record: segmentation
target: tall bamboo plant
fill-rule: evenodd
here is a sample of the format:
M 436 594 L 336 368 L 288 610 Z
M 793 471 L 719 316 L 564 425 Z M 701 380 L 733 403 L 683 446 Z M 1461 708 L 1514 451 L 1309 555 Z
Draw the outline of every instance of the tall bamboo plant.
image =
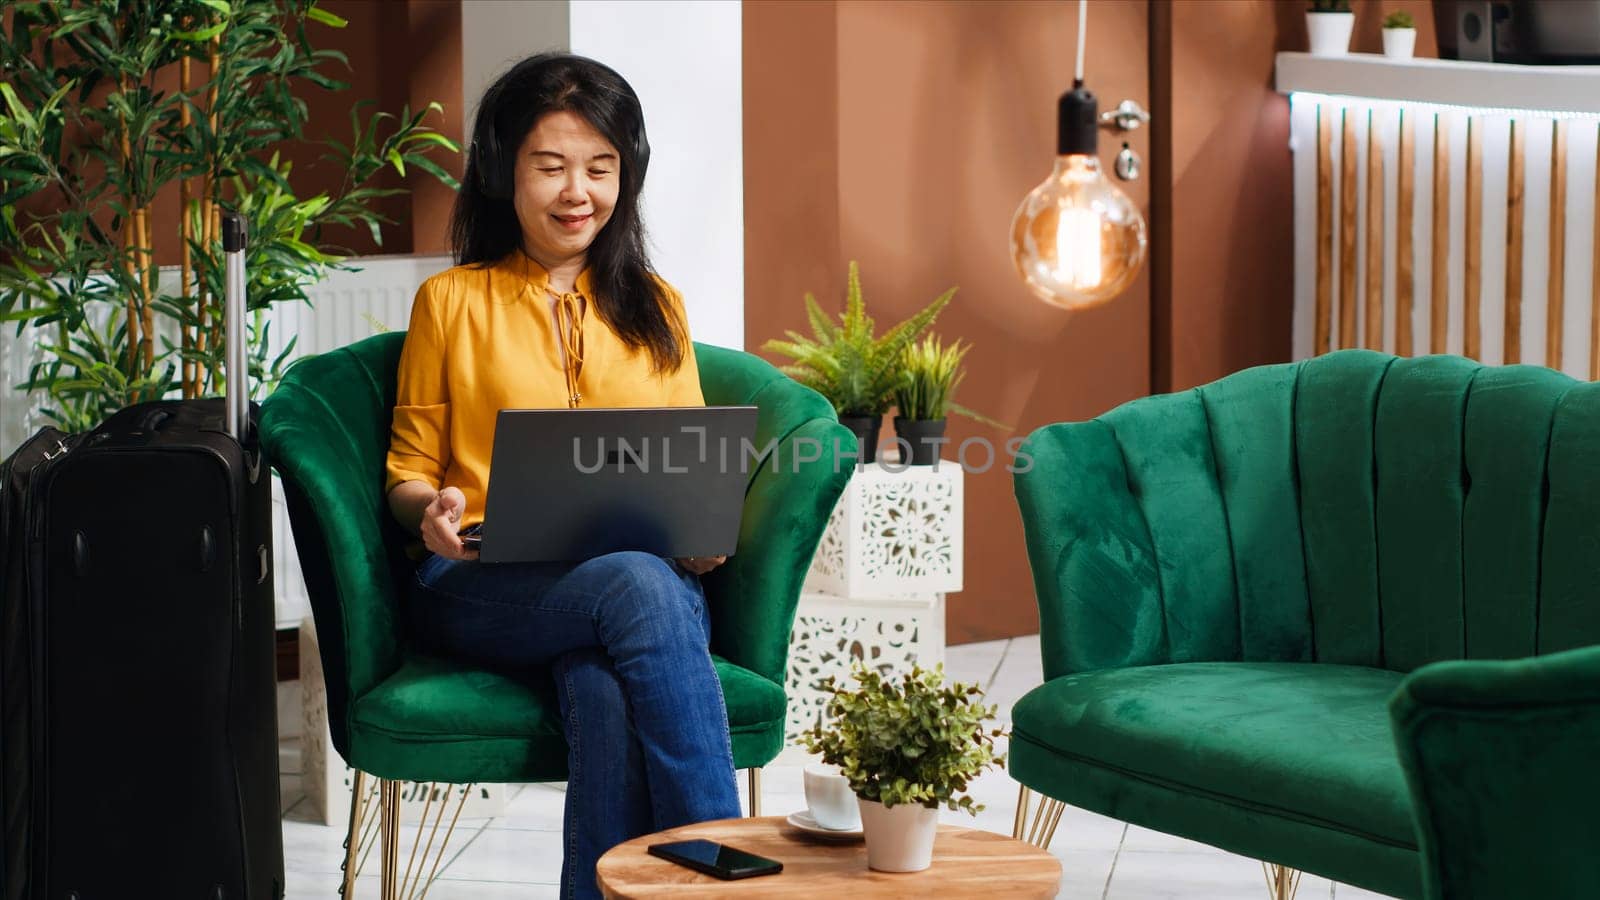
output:
M 251 225 L 248 280 L 250 386 L 256 395 L 275 384 L 294 341 L 270 358 L 265 310 L 274 303 L 305 301 L 307 288 L 332 269 L 351 269 L 348 251 L 330 242 L 336 229 L 366 227 L 380 244 L 383 217 L 374 202 L 403 190 L 375 186 L 381 171 L 418 169 L 454 188 L 457 184 L 428 153 L 459 151 L 455 143 L 422 123 L 436 103 L 421 111 L 375 112 L 367 100 L 352 108 L 350 142 L 329 141 L 323 158 L 344 169 L 340 190 L 301 198 L 279 149 L 305 138 L 306 90 L 344 90 L 328 69 L 350 64 L 339 51 L 314 48 L 312 33 L 347 23 L 310 0 L 63 0 L 11 3 L 9 27 L 0 42 L 0 319 L 39 330 L 45 354 L 23 389 L 48 391 L 47 415 L 69 429 L 86 429 L 128 403 L 165 396 L 198 397 L 223 391 L 221 211 L 238 210 Z M 181 214 L 171 233 L 157 233 L 151 212 L 155 202 L 176 192 Z M 175 246 L 180 260 L 176 277 L 161 278 L 155 251 Z

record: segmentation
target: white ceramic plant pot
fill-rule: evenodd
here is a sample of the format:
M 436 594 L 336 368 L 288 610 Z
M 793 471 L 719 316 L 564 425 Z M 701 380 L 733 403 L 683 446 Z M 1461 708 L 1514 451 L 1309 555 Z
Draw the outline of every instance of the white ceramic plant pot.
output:
M 916 872 L 929 868 L 938 822 L 938 810 L 913 803 L 886 807 L 882 803 L 858 797 L 869 869 L 886 872 Z
M 1385 57 L 1399 59 L 1409 59 L 1413 57 L 1416 37 L 1416 28 L 1386 28 L 1382 30 L 1383 50 Z
M 1306 12 L 1307 28 L 1310 39 L 1310 51 L 1313 55 L 1324 56 L 1343 56 L 1348 54 L 1350 41 L 1354 20 L 1354 12 Z

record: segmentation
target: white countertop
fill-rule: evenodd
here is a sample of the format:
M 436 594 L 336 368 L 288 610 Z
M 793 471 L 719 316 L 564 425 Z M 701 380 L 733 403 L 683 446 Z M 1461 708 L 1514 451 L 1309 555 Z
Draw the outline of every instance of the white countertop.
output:
M 1340 57 L 1315 56 L 1302 52 L 1278 52 L 1276 59 L 1276 88 L 1280 93 L 1305 92 L 1328 95 L 1485 109 L 1520 110 L 1600 116 L 1600 66 L 1530 66 L 1418 58 L 1403 60 L 1390 59 L 1378 54 L 1351 54 Z

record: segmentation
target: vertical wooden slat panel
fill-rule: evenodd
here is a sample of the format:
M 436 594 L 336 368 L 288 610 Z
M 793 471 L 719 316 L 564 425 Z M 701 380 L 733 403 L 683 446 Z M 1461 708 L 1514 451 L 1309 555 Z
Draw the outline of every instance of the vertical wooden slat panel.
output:
M 1449 180 L 1450 166 L 1448 142 L 1449 121 L 1445 112 L 1434 116 L 1432 224 L 1431 254 L 1432 258 L 1430 337 L 1430 351 L 1437 354 L 1446 352 L 1446 332 L 1448 320 L 1448 284 L 1450 185 Z
M 1355 130 L 1348 107 L 1341 111 L 1341 143 L 1342 149 L 1340 199 L 1340 266 L 1339 279 L 1340 307 L 1339 344 L 1341 350 L 1356 347 L 1356 280 L 1358 276 L 1356 250 L 1357 222 L 1357 164 Z
M 1331 154 L 1332 124 L 1331 111 L 1320 103 L 1317 108 L 1317 197 L 1315 305 L 1315 332 L 1313 352 L 1317 356 L 1330 351 L 1331 316 L 1332 212 L 1332 165 Z
M 1365 335 L 1361 345 L 1370 349 L 1382 350 L 1384 241 L 1383 223 L 1384 205 L 1383 147 L 1378 132 L 1378 125 L 1370 108 L 1368 112 L 1366 219 Z
M 1482 206 L 1483 122 L 1470 117 L 1467 121 L 1467 141 L 1465 167 L 1466 188 L 1465 229 L 1464 316 L 1464 354 L 1471 359 L 1481 359 L 1481 252 Z
M 1401 108 L 1400 119 L 1397 171 L 1396 270 L 1396 355 L 1409 356 L 1413 351 L 1414 279 L 1414 251 L 1413 232 L 1415 127 L 1413 114 Z
M 1550 194 L 1549 269 L 1547 281 L 1547 337 L 1545 366 L 1559 370 L 1562 366 L 1562 343 L 1563 337 L 1567 162 L 1565 120 L 1557 119 L 1552 122 L 1552 137 Z
M 1590 380 L 1600 380 L 1600 152 L 1597 151 L 1594 208 L 1594 220 L 1592 258 L 1590 353 Z
M 1524 154 L 1525 133 L 1519 122 L 1513 118 L 1510 123 L 1510 151 L 1508 163 L 1507 200 L 1506 278 L 1504 328 L 1504 363 L 1509 364 L 1520 362 L 1522 310 Z

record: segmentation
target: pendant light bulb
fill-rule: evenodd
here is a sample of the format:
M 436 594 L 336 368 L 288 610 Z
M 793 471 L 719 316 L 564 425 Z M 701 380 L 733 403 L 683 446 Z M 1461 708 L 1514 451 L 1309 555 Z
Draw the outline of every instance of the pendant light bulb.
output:
M 1137 205 L 1105 177 L 1096 154 L 1098 114 L 1096 99 L 1079 82 L 1059 100 L 1058 157 L 1051 175 L 1026 196 L 1013 217 L 1009 245 L 1016 270 L 1033 293 L 1045 302 L 1070 310 L 1089 308 L 1112 299 L 1128 287 L 1141 270 L 1147 247 L 1146 225 Z

